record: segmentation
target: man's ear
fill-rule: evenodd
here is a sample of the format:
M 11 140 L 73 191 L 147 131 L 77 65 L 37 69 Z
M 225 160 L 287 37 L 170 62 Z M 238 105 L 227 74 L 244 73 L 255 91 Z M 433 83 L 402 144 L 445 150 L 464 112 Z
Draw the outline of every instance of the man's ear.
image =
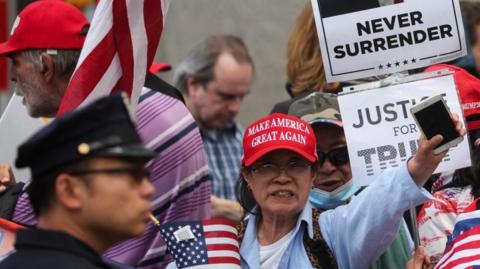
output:
M 191 77 L 188 77 L 187 80 L 187 90 L 188 96 L 196 96 L 196 95 L 200 90 L 204 90 L 203 88 L 203 84 Z
M 45 52 L 44 51 L 41 55 L 41 70 L 40 70 L 43 77 L 46 82 L 50 82 L 53 81 L 55 73 L 55 65 L 52 56 Z
M 65 173 L 62 173 L 57 176 L 57 179 L 55 185 L 56 197 L 59 204 L 66 208 L 74 210 L 79 209 L 83 206 L 83 202 L 87 195 L 87 188 L 86 184 L 82 180 L 78 178 Z

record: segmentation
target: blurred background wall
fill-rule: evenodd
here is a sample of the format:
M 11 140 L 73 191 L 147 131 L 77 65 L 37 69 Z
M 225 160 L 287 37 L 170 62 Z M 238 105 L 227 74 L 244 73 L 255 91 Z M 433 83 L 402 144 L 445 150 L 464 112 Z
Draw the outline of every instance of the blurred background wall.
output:
M 207 36 L 216 33 L 230 33 L 240 36 L 245 42 L 249 49 L 254 61 L 256 69 L 256 77 L 250 95 L 246 97 L 237 120 L 244 126 L 261 116 L 269 113 L 274 103 L 288 98 L 284 87 L 285 83 L 286 50 L 288 36 L 295 20 L 300 11 L 309 0 L 243 0 L 239 1 L 227 0 L 173 0 L 167 15 L 167 21 L 157 53 L 156 60 L 171 63 L 174 69 L 193 46 Z M 173 71 L 161 76 L 171 83 Z
M 174 69 L 194 45 L 207 36 L 216 33 L 228 33 L 240 36 L 248 46 L 256 67 L 256 77 L 250 95 L 245 99 L 240 113 L 237 119 L 244 126 L 269 112 L 275 103 L 288 98 L 284 88 L 285 82 L 286 48 L 287 40 L 295 19 L 305 4 L 311 2 L 307 0 L 243 0 L 239 1 L 229 0 L 173 0 L 168 13 L 165 27 L 155 60 L 172 64 Z M 30 0 L 0 0 L 7 2 L 10 13 L 8 32 L 17 12 L 17 6 L 20 11 Z M 0 112 L 1 112 L 10 94 L 3 92 L 0 96 Z M 173 71 L 161 75 L 167 82 L 172 82 Z M 1 73 L 7 70 L 0 70 Z

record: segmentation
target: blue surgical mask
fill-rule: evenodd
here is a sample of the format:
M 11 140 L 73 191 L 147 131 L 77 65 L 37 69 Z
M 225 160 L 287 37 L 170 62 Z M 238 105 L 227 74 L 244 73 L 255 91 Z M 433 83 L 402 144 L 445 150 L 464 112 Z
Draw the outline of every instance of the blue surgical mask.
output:
M 317 208 L 326 209 L 332 209 L 344 204 L 349 200 L 358 189 L 358 188 L 354 186 L 352 180 L 348 181 L 348 182 L 331 192 L 329 192 L 316 188 L 315 188 L 310 191 L 309 200 L 313 206 L 313 207 Z

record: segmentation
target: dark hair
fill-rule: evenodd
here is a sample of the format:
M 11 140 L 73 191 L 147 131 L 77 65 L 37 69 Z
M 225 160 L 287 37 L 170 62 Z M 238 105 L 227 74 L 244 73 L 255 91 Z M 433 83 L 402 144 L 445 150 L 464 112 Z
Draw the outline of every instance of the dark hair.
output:
M 252 210 L 258 205 L 254 197 L 252 192 L 249 187 L 248 184 L 243 176 L 243 172 L 249 173 L 251 172 L 251 168 L 242 166 L 241 170 L 242 172 L 236 184 L 236 192 L 237 200 L 244 210 L 246 216 L 247 213 L 253 214 L 257 214 Z
M 471 147 L 471 152 L 472 166 L 460 169 L 457 169 L 454 173 L 452 181 L 441 188 L 442 189 L 450 188 L 455 187 L 463 187 L 472 186 L 471 194 L 475 199 L 480 196 L 480 147 Z
M 464 16 L 464 21 L 466 18 L 466 26 L 467 26 L 465 30 L 468 35 L 470 39 L 470 44 L 472 45 L 476 43 L 478 41 L 476 35 L 476 28 L 479 23 L 480 25 L 480 3 L 473 1 L 460 1 L 460 5 L 461 11 L 462 12 Z
M 88 168 L 90 163 L 89 159 L 85 159 L 75 163 L 67 165 L 34 177 L 31 182 L 28 188 L 28 193 L 31 204 L 34 211 L 37 217 L 47 212 L 55 199 L 56 193 L 55 188 L 55 184 L 58 176 L 62 173 L 69 173 L 67 171 L 80 170 Z

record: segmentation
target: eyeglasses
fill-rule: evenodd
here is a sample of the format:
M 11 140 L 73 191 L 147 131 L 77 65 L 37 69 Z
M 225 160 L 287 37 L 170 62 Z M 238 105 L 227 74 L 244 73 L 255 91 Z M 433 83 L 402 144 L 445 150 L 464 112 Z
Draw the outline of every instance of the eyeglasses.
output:
M 348 150 L 346 146 L 342 147 L 333 149 L 326 153 L 321 151 L 316 150 L 318 155 L 319 161 L 319 165 L 322 166 L 328 157 L 328 160 L 335 166 L 337 166 L 345 164 L 349 162 Z
M 99 174 L 104 174 L 115 175 L 128 174 L 137 182 L 141 182 L 145 178 L 150 178 L 150 171 L 147 169 L 143 167 L 140 168 L 136 167 L 126 167 L 124 168 L 118 168 L 96 169 L 92 169 L 68 171 L 67 173 L 72 175 L 76 175 Z
M 294 178 L 298 178 L 304 176 L 306 172 L 311 170 L 311 163 L 305 161 L 300 160 L 296 161 L 291 161 L 284 166 L 280 166 L 276 164 L 271 163 L 267 163 L 261 164 L 257 166 L 253 166 L 250 170 L 253 177 L 262 180 L 270 180 L 276 178 L 280 175 L 282 171 L 285 171 L 287 175 Z

